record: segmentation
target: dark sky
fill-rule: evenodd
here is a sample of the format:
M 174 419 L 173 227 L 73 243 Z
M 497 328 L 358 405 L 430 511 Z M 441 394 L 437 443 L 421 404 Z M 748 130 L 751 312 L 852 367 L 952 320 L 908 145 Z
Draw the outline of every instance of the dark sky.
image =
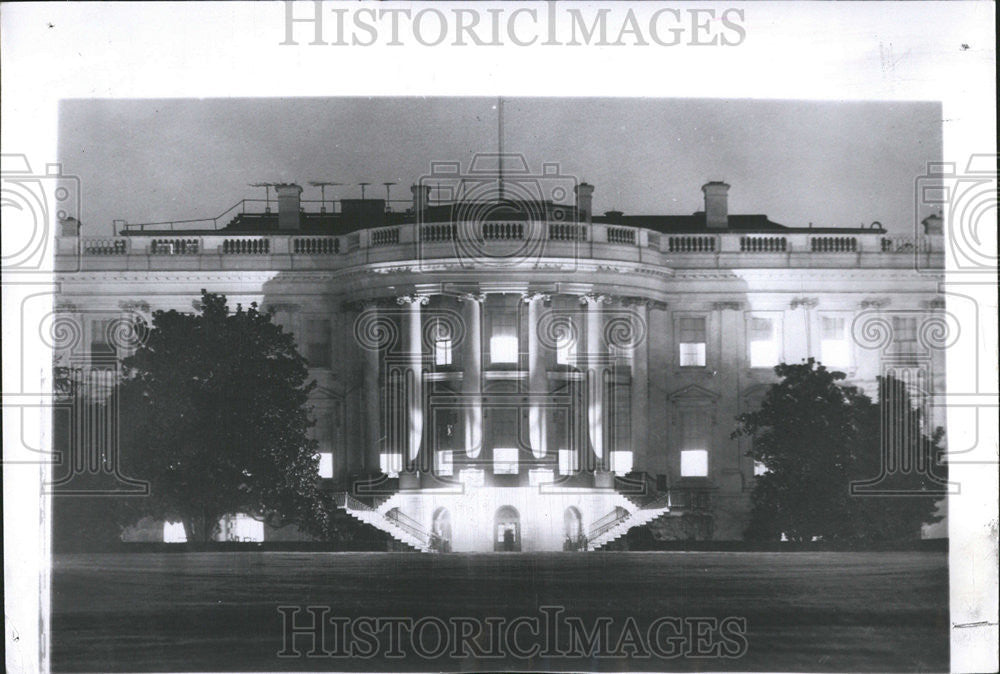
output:
M 857 226 L 877 220 L 893 232 L 913 233 L 914 183 L 928 162 L 941 160 L 940 104 L 925 102 L 842 102 L 681 99 L 570 98 L 509 98 L 504 101 L 505 151 L 523 153 L 534 171 L 545 162 L 558 162 L 565 173 L 595 185 L 594 212 L 617 209 L 633 214 L 686 214 L 702 208 L 701 185 L 711 179 L 729 182 L 731 213 L 763 213 L 788 226 Z M 60 107 L 60 156 L 65 172 L 81 177 L 84 234 L 110 234 L 113 218 L 133 223 L 217 216 L 242 198 L 262 198 L 264 191 L 246 186 L 253 182 L 297 182 L 306 188 L 303 198 L 319 198 L 318 189 L 307 186 L 310 179 L 348 183 L 335 196 L 359 197 L 358 181 L 369 181 L 368 196 L 384 197 L 383 181 L 395 181 L 392 198 L 409 198 L 409 185 L 428 171 L 431 161 L 461 161 L 465 167 L 475 153 L 497 151 L 496 98 L 264 98 L 252 99 L 66 100 Z

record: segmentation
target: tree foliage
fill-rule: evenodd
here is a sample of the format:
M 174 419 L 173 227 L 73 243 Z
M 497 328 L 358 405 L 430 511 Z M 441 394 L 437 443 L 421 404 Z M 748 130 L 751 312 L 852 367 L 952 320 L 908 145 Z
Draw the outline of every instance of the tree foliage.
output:
M 253 304 L 230 311 L 225 296 L 202 291 L 199 313 L 189 314 L 173 311 L 155 311 L 144 343 L 123 362 L 124 375 L 118 391 L 122 420 L 122 455 L 126 471 L 151 483 L 151 497 L 129 502 L 140 507 L 134 513 L 183 522 L 189 541 L 209 541 L 221 517 L 227 514 L 246 513 L 277 523 L 295 522 L 314 534 L 322 535 L 328 524 L 328 506 L 318 485 L 316 442 L 307 436 L 312 422 L 307 400 L 316 382 L 308 382 L 308 369 L 291 336 Z
M 942 519 L 934 514 L 947 468 L 941 463 L 943 431 L 924 432 L 921 411 L 914 405 L 906 386 L 899 380 L 879 378 L 879 401 L 873 401 L 856 387 L 843 384 L 844 372 L 831 371 L 811 359 L 802 364 L 781 364 L 774 369 L 781 380 L 769 388 L 759 409 L 739 416 L 735 436 L 752 436 L 751 456 L 766 467 L 766 472 L 756 478 L 752 496 L 753 509 L 747 539 L 776 540 L 783 534 L 791 540 L 884 541 L 919 538 L 921 525 Z M 884 454 L 890 450 L 916 459 L 912 471 L 890 471 L 878 484 L 880 491 L 896 491 L 892 496 L 851 495 L 851 484 L 869 481 L 883 474 Z M 888 429 L 908 429 L 905 433 L 888 433 Z

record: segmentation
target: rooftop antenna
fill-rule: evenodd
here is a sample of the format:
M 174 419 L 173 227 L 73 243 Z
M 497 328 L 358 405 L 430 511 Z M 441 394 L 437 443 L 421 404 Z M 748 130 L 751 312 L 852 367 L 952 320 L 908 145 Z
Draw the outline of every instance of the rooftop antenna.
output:
M 499 197 L 498 201 L 503 201 L 504 197 L 503 155 L 504 150 L 503 145 L 504 134 L 503 131 L 503 99 L 502 96 L 498 98 L 497 110 L 498 108 L 498 177 Z
M 361 186 L 361 190 L 362 194 L 361 199 L 365 201 L 365 190 L 366 186 L 372 184 L 369 182 L 361 182 L 357 183 Z
M 269 215 L 271 211 L 270 206 L 270 188 L 276 185 L 276 183 L 266 182 L 250 183 L 249 186 L 254 187 L 264 187 L 266 191 L 266 204 L 265 213 Z
M 342 184 L 338 182 L 320 181 L 310 181 L 309 185 L 313 186 L 320 187 L 321 191 L 321 206 L 320 213 L 326 213 L 325 202 L 325 187 L 334 187 Z
M 386 187 L 386 212 L 391 212 L 390 199 L 390 187 L 398 183 L 395 182 L 385 182 L 381 183 Z

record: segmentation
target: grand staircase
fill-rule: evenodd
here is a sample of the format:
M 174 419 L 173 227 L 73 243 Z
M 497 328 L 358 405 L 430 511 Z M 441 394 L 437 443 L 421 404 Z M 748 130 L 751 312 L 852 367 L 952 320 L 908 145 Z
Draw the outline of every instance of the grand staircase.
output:
M 432 548 L 432 536 L 419 523 L 402 513 L 394 503 L 395 495 L 375 506 L 365 504 L 347 493 L 338 493 L 337 498 L 337 506 L 343 509 L 357 520 L 375 527 L 387 533 L 396 540 L 420 552 L 430 552 Z
M 618 503 L 609 513 L 595 522 L 587 533 L 588 544 L 593 549 L 597 549 L 616 540 L 628 532 L 631 528 L 644 525 L 671 511 L 670 494 L 668 493 L 640 505 L 633 500 L 620 494 L 616 495 Z

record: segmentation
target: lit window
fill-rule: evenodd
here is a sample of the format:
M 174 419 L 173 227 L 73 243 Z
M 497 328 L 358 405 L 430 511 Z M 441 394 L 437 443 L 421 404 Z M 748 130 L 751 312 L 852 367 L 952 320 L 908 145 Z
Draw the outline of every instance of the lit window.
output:
M 494 474 L 518 474 L 518 452 L 517 448 L 512 448 L 498 447 L 493 449 L 494 469 Z
M 681 452 L 681 477 L 708 477 L 708 454 L 707 450 L 685 450 Z
M 556 342 L 556 349 L 557 363 L 561 365 L 575 365 L 576 361 L 577 349 L 576 339 L 572 335 L 564 334 L 559 337 Z
M 849 343 L 846 331 L 846 320 L 842 317 L 833 317 L 823 316 L 821 330 L 821 355 L 820 359 L 823 364 L 829 366 L 846 366 L 850 364 L 850 354 Z
M 435 469 L 437 475 L 444 476 L 453 476 L 453 454 L 451 450 L 442 450 L 435 453 Z
M 687 477 L 706 477 L 708 473 L 708 452 L 706 448 L 708 444 L 709 426 L 710 415 L 708 410 L 700 407 L 695 407 L 681 410 L 679 421 L 680 421 L 681 475 Z
M 468 468 L 460 471 L 460 481 L 465 485 L 471 487 L 482 487 L 484 484 L 484 472 L 482 469 L 474 468 Z
M 765 464 L 759 461 L 754 460 L 754 476 L 758 476 L 763 475 L 769 471 Z
M 569 475 L 573 474 L 579 470 L 577 452 L 569 449 L 559 449 L 558 452 L 559 475 Z
M 163 543 L 183 543 L 187 542 L 186 534 L 182 522 L 169 522 L 165 521 L 163 525 Z
M 623 475 L 632 471 L 633 465 L 633 455 L 632 451 L 610 451 L 611 471 L 616 474 Z
M 434 355 L 434 363 L 439 366 L 452 364 L 452 341 L 450 331 L 447 325 L 436 318 L 433 333 Z
M 750 319 L 750 367 L 773 367 L 778 364 L 780 359 L 775 318 L 754 317 Z
M 329 367 L 331 360 L 330 321 L 322 318 L 317 320 L 308 320 L 306 328 L 307 337 L 306 350 L 306 357 L 311 367 Z
M 402 454 L 396 453 L 384 453 L 380 455 L 380 471 L 390 477 L 397 477 L 402 468 Z
M 225 515 L 219 522 L 219 540 L 226 541 L 255 542 L 260 542 L 264 540 L 264 523 L 245 514 Z
M 553 472 L 551 469 L 541 468 L 529 469 L 529 486 L 538 486 L 544 484 L 551 484 L 554 480 Z
M 510 314 L 499 314 L 492 319 L 492 332 L 490 340 L 490 358 L 492 363 L 516 363 L 518 358 L 518 343 L 515 317 Z
M 319 476 L 324 479 L 329 479 L 333 478 L 333 454 L 328 452 L 319 453 L 319 463 L 318 468 Z
M 679 319 L 679 363 L 681 367 L 703 367 L 706 363 L 706 325 L 704 317 L 689 317 Z

